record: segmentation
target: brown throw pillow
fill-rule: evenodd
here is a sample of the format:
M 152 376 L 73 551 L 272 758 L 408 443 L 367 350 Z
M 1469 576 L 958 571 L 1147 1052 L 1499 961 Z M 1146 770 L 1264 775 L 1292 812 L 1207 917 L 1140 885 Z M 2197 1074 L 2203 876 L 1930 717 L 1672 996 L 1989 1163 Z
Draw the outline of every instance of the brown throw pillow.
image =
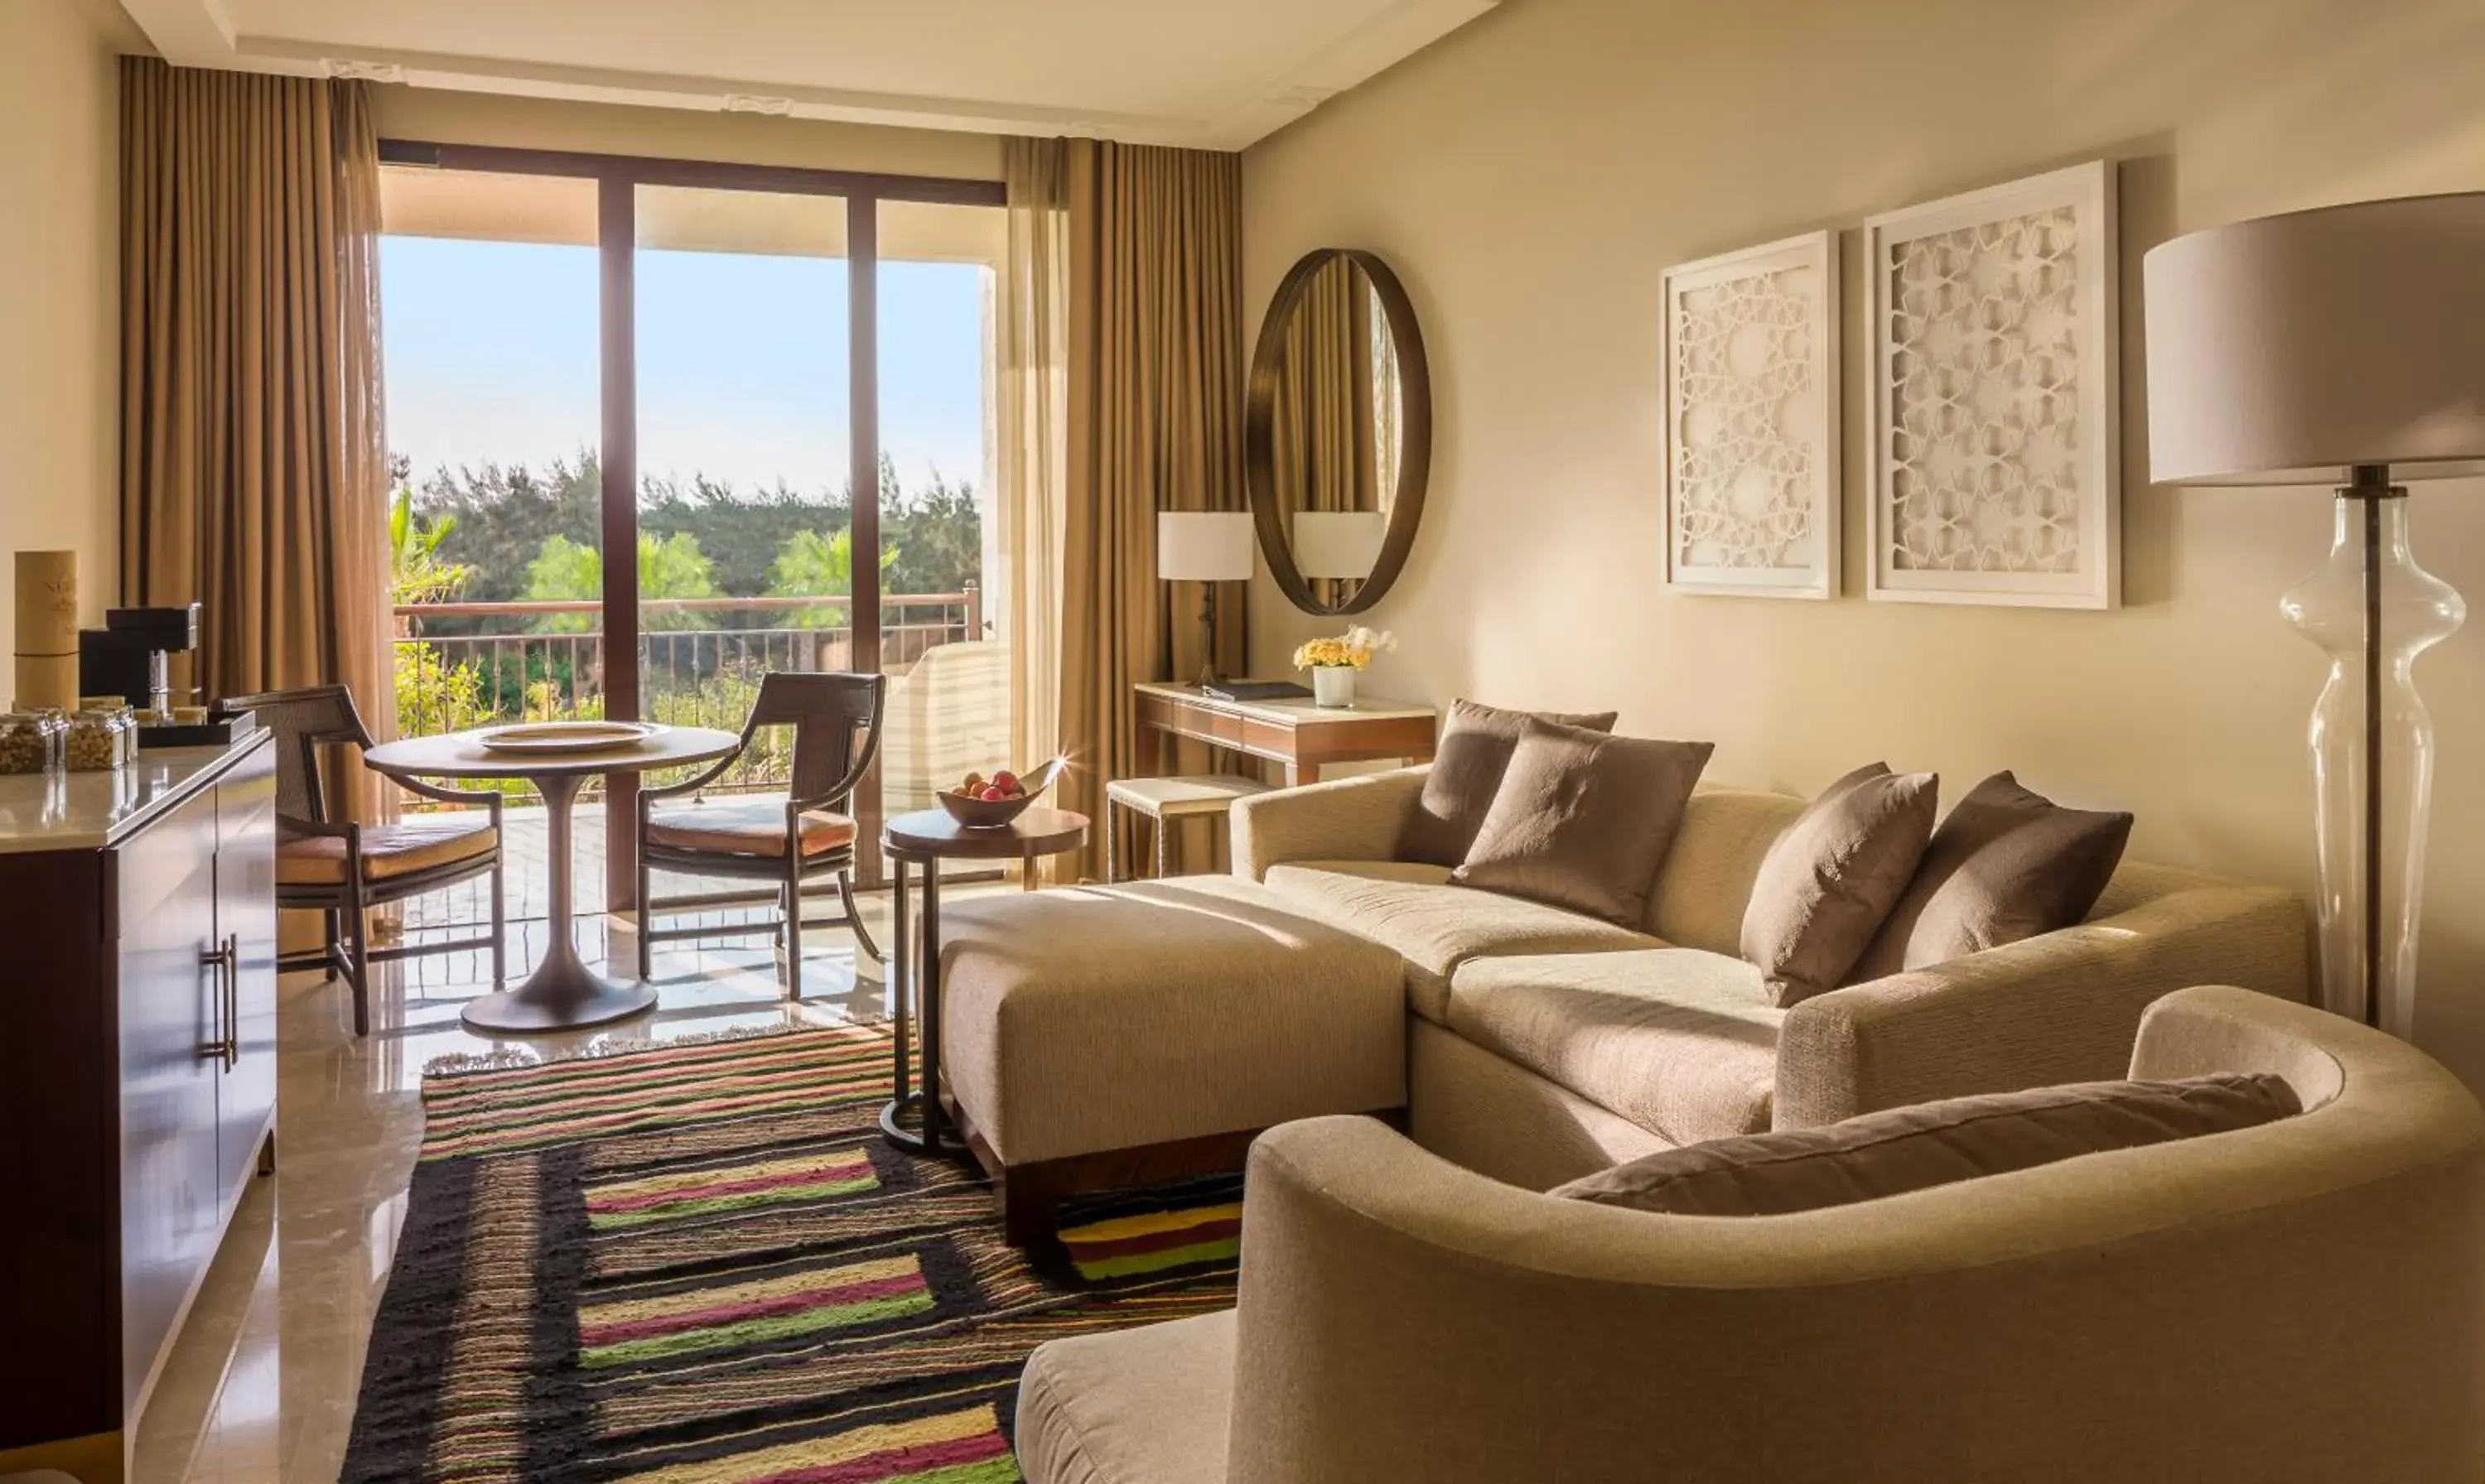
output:
M 1476 840 L 1451 878 L 1455 883 L 1536 901 L 1634 928 L 1643 923 L 1648 896 L 1713 744 L 1615 738 L 1598 731 L 1528 719 Z
M 1440 735 L 1416 812 L 1406 823 L 1396 850 L 1398 859 L 1453 867 L 1462 863 L 1493 801 L 1529 713 L 1506 710 L 1461 699 L 1454 701 Z M 1596 714 L 1538 714 L 1538 719 L 1610 733 L 1616 713 Z
M 2100 1082 L 1958 1098 L 1863 1115 L 1832 1125 L 1713 1140 L 1651 1155 L 1555 1188 L 1555 1196 L 1664 1214 L 1724 1216 L 1777 1215 L 1834 1207 L 2041 1166 L 2068 1158 L 2258 1126 L 2300 1112 L 2301 1102 L 2286 1079 L 2273 1074 L 2215 1076 L 2172 1082 Z
M 1762 970 L 1773 1003 L 1788 1007 L 1837 986 L 1864 952 L 1913 877 L 1934 828 L 1938 779 L 1933 773 L 1893 774 L 1884 763 L 1874 763 L 1836 780 L 1812 802 L 1768 850 L 1757 875 L 1740 933 L 1740 956 Z
M 1931 837 L 1914 878 L 1846 979 L 1855 984 L 1956 958 L 2079 924 L 2108 886 L 2126 846 L 2133 815 L 2065 809 L 2022 787 L 2007 770 L 1985 780 L 1953 807 Z

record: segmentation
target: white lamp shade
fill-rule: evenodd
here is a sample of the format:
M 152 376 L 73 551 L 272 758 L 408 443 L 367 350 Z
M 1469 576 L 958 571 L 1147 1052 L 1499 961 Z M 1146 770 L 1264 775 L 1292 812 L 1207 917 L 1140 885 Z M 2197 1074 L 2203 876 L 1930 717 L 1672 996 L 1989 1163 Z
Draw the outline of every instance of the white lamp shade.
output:
M 1252 579 L 1255 542 L 1253 518 L 1248 512 L 1164 513 L 1159 514 L 1157 564 L 1160 578 L 1168 580 L 1215 581 L 1244 581 Z
M 1386 532 L 1388 516 L 1377 511 L 1305 512 L 1295 514 L 1292 536 L 1292 553 L 1298 572 L 1307 579 L 1362 579 L 1370 576 L 1379 559 Z
M 2186 235 L 2152 249 L 2144 259 L 2151 479 L 2161 483 L 2335 483 L 2349 464 L 2388 464 L 2403 478 L 2485 472 L 2485 193 L 2383 201 L 2249 220 Z

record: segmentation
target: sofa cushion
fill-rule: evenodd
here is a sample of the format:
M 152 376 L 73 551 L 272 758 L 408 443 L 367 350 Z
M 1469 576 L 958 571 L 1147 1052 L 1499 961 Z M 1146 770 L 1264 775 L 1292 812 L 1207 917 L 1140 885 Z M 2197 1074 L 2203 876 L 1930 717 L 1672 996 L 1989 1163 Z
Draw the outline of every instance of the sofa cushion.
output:
M 1512 895 L 1635 927 L 1645 918 L 1650 892 L 1713 744 L 1614 737 L 1591 730 L 1529 719 L 1478 837 L 1451 879 L 1458 884 Z
M 1664 1214 L 1716 1216 L 1782 1215 L 1890 1197 L 1972 1178 L 2027 1170 L 2074 1157 L 2253 1127 L 2301 1112 L 2301 1101 L 2284 1076 L 2221 1075 L 2171 1082 L 2119 1081 L 2070 1085 L 1950 1099 L 1868 1114 L 1830 1125 L 1726 1139 L 1653 1154 L 1554 1189 L 1556 1196 Z
M 1404 958 L 1410 1009 L 1427 1020 L 1446 1024 L 1450 975 L 1462 963 L 1481 957 L 1513 954 L 1590 954 L 1662 946 L 1646 934 L 1550 906 L 1449 885 L 1446 869 L 1420 863 L 1315 861 L 1270 867 L 1265 882 L 1295 909 L 1384 945 Z
M 1374 1112 L 1404 1106 L 1406 1029 L 1402 962 L 1381 944 L 1310 918 L 1265 885 L 1222 875 L 978 896 L 942 911 L 943 1087 L 1001 1161 L 1024 1164 L 1235 1133 L 1323 1114 Z
M 1770 1003 L 1759 970 L 1738 958 L 1695 950 L 1659 948 L 1636 952 L 1480 958 L 1464 964 L 1451 977 L 1448 1028 L 1559 1086 L 1679 1145 L 1752 1132 L 1769 1127 L 1779 1033 L 1786 1012 Z
M 1774 1003 L 1787 1007 L 1838 986 L 1864 952 L 1902 893 L 1909 887 L 1935 823 L 1937 777 L 1932 773 L 1895 774 L 1880 762 L 1841 776 L 1814 800 L 1771 848 L 1753 885 L 1740 935 L 1740 956 L 1762 969 Z
M 1464 859 L 1491 805 L 1529 714 L 1457 699 L 1444 719 L 1416 810 L 1406 823 L 1396 851 L 1399 859 L 1455 867 Z M 1542 719 L 1604 732 L 1615 724 L 1616 713 L 1594 714 L 1537 714 Z
M 1957 958 L 2075 925 L 2085 919 L 2114 877 L 2132 826 L 2132 815 L 2067 809 L 2021 786 L 2007 770 L 1983 781 L 1948 813 L 1927 846 L 1913 880 L 1848 978 L 1856 984 Z
M 1226 1477 L 1228 1423 L 1234 1370 L 1236 1313 L 1227 1311 L 1047 1342 L 1032 1353 L 1022 1375 L 1013 1440 L 1018 1463 L 1029 1484 L 1222 1484 Z
M 1737 956 L 1742 923 L 1760 867 L 1775 842 L 1806 807 L 1805 800 L 1786 794 L 1704 786 L 1686 802 L 1682 823 L 1655 882 L 1644 930 L 1671 945 Z

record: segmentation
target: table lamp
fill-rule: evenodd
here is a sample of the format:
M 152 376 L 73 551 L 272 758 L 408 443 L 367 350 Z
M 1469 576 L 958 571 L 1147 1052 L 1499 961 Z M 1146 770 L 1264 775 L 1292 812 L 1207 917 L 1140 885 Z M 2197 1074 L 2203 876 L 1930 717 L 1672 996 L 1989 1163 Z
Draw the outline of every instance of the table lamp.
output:
M 2418 922 L 2434 748 L 2430 718 L 2412 682 L 2415 658 L 2457 630 L 2466 615 L 2459 594 L 2417 565 L 2409 547 L 2406 480 L 2485 473 L 2485 193 L 2388 200 L 2250 220 L 2187 235 L 2154 248 L 2144 258 L 2151 478 L 2159 484 L 2337 485 L 2333 550 L 2326 564 L 2282 597 L 2281 612 L 2333 661 L 2308 738 L 2316 792 L 2317 915 L 2325 1006 L 2405 1037 L 2413 1024 Z
M 1291 547 L 1297 570 L 1305 579 L 1360 580 L 1370 577 L 1378 562 L 1386 533 L 1388 516 L 1379 511 L 1301 512 L 1294 516 Z
M 1248 512 L 1162 512 L 1159 514 L 1157 566 L 1161 580 L 1195 581 L 1207 584 L 1228 581 L 1247 581 L 1253 577 L 1255 541 L 1253 518 Z M 1214 624 L 1215 589 L 1204 585 L 1200 612 L 1203 648 L 1202 670 L 1197 683 L 1204 686 L 1219 683 L 1215 662 Z

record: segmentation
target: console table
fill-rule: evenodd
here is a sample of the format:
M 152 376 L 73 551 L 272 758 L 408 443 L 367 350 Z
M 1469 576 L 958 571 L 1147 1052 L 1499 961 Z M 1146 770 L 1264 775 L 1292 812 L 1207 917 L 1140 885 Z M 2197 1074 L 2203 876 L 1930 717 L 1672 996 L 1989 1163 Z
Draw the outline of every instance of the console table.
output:
M 1438 714 L 1433 707 L 1368 698 L 1350 708 L 1320 708 L 1309 700 L 1230 701 L 1205 695 L 1197 686 L 1144 683 L 1133 688 L 1136 721 L 1136 776 L 1160 774 L 1164 737 L 1185 738 L 1279 765 L 1284 786 L 1319 781 L 1324 764 L 1398 760 L 1410 764 L 1431 761 L 1435 745 Z

